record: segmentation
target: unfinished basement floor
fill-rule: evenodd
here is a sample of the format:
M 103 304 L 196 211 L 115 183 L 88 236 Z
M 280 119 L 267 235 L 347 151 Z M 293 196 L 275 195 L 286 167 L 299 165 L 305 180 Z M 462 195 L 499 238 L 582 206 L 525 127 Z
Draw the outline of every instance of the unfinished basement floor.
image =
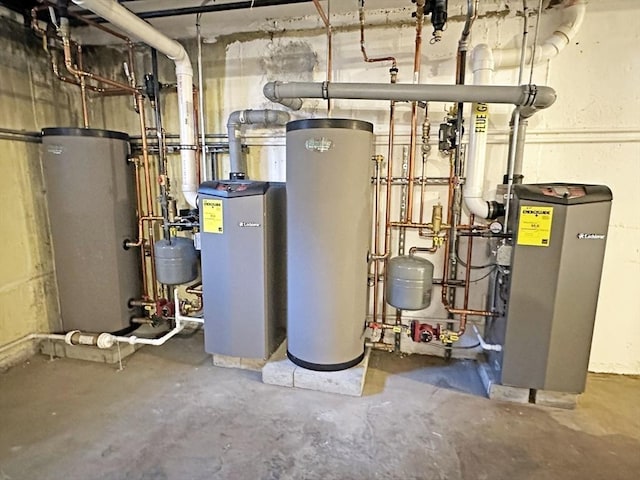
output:
M 362 399 L 261 384 L 259 373 L 214 367 L 202 347 L 202 336 L 198 334 L 176 339 L 161 348 L 146 347 L 126 360 L 125 371 L 117 371 L 113 366 L 39 356 L 0 375 L 0 479 L 232 479 L 478 479 L 640 479 L 640 378 L 590 375 L 587 392 L 575 411 L 497 402 L 483 398 L 481 384 L 470 361 L 448 363 L 418 356 L 402 358 L 381 352 L 373 355 Z

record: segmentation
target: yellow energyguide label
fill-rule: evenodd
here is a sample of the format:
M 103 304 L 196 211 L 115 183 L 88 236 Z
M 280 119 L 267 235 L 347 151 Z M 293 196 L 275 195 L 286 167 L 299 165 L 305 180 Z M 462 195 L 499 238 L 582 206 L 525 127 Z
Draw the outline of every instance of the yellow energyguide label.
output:
M 545 247 L 549 246 L 550 242 L 552 224 L 553 208 L 548 206 L 543 207 L 537 206 L 521 206 L 520 211 L 520 217 L 518 229 L 518 238 L 517 245 L 538 246 Z
M 203 202 L 203 231 L 206 233 L 223 234 L 223 205 L 221 200 L 204 199 Z

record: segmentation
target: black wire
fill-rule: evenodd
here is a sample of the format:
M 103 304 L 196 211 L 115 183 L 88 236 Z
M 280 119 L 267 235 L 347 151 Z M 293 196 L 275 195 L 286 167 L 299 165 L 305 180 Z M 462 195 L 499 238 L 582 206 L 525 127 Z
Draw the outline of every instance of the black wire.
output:
M 470 280 L 469 283 L 475 283 L 480 281 L 486 278 L 494 272 L 497 268 L 495 265 L 489 272 L 480 277 L 473 280 Z
M 491 267 L 495 267 L 495 263 L 489 263 L 491 264 L 479 265 L 471 265 L 470 269 L 482 269 Z M 456 253 L 456 258 L 459 264 L 466 268 L 467 264 L 462 260 L 457 252 Z

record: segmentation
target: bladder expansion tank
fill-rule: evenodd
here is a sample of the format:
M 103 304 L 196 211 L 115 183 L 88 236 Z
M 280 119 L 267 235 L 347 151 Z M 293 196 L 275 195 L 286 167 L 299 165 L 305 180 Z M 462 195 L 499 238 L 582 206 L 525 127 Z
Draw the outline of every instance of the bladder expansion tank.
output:
M 348 368 L 359 363 L 364 356 L 364 330 L 367 302 L 368 251 L 371 232 L 371 162 L 373 139 L 373 124 L 364 121 L 341 119 L 309 119 L 288 122 L 286 143 L 288 251 L 288 356 L 296 365 L 315 370 L 335 371 Z
M 69 128 L 48 128 L 43 130 L 43 163 L 61 312 L 64 329 L 97 332 L 113 332 L 122 330 L 130 326 L 130 317 L 137 313 L 128 307 L 128 300 L 141 296 L 139 249 L 124 250 L 123 245 L 125 240 L 136 236 L 134 167 L 128 164 L 129 138 L 125 133 L 104 130 Z

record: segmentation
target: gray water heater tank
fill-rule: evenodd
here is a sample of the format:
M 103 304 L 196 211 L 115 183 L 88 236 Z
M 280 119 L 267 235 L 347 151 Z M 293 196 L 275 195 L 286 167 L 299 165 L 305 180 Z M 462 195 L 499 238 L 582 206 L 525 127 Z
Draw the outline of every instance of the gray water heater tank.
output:
M 408 255 L 395 257 L 389 260 L 387 269 L 386 278 L 388 287 L 386 302 L 396 308 L 406 310 L 421 310 L 427 308 L 431 302 L 434 265 L 429 261 L 423 258 Z
M 364 356 L 364 330 L 367 310 L 368 252 L 371 233 L 371 160 L 373 144 L 373 124 L 364 121 L 345 119 L 308 119 L 288 122 L 286 145 L 287 191 L 288 339 L 288 356 L 292 362 L 304 368 L 325 371 L 342 370 L 358 364 Z
M 79 330 L 93 332 L 118 332 L 130 326 L 130 317 L 140 315 L 137 309 L 128 307 L 129 300 L 140 298 L 142 288 L 140 270 L 140 250 L 136 248 L 127 250 L 123 247 L 124 241 L 137 236 L 135 175 L 133 165 L 128 161 L 129 149 L 129 136 L 124 133 L 104 130 L 73 128 L 47 128 L 42 131 L 43 154 L 42 159 L 44 173 L 62 321 L 64 330 Z
M 198 262 L 197 255 L 193 241 L 191 239 L 183 237 L 173 237 L 169 240 L 163 239 L 155 242 L 154 246 L 154 250 L 156 262 L 156 273 L 158 282 L 168 285 L 178 285 L 188 283 L 196 279 L 198 274 Z

